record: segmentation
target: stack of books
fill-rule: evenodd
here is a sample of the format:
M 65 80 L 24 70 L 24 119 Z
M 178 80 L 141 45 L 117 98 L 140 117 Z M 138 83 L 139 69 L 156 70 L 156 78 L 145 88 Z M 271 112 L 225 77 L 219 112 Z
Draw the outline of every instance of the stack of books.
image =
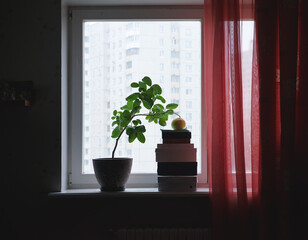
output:
M 157 171 L 158 175 L 158 191 L 195 191 L 197 183 L 197 172 L 196 149 L 192 143 L 190 143 L 191 137 L 191 132 L 187 130 L 162 130 L 162 134 L 163 144 L 158 144 L 156 150 Z

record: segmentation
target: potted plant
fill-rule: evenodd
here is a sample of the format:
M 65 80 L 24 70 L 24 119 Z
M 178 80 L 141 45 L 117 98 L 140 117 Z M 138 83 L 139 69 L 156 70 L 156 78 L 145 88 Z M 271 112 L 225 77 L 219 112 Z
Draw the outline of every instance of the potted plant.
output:
M 114 156 L 118 145 L 119 139 L 123 136 L 124 132 L 128 137 L 128 141 L 131 143 L 137 139 L 143 144 L 146 140 L 145 135 L 146 129 L 140 118 L 144 118 L 149 122 L 165 126 L 169 116 L 173 114 L 178 105 L 174 103 L 171 103 L 164 106 L 166 102 L 165 98 L 161 95 L 162 91 L 161 87 L 157 84 L 152 84 L 152 80 L 146 76 L 140 81 L 131 83 L 131 87 L 138 90 L 126 97 L 126 104 L 120 108 L 122 110 L 114 110 L 111 119 L 113 120 L 112 125 L 114 128 L 111 137 L 115 139 L 115 144 L 111 158 L 103 158 L 93 159 L 93 163 L 95 175 L 101 187 L 101 191 L 123 191 L 130 174 L 132 163 L 132 158 L 118 158 Z M 141 110 L 145 110 L 142 113 Z

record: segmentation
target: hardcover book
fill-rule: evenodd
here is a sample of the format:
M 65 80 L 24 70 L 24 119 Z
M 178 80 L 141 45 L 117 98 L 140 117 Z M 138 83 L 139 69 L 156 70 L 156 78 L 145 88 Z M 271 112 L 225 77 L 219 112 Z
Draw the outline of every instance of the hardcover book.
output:
M 161 130 L 162 132 L 162 138 L 165 139 L 191 139 L 191 132 L 188 130 Z
M 197 176 L 158 176 L 158 190 L 161 191 L 168 191 L 187 192 L 196 191 L 197 181 Z
M 158 175 L 173 175 L 178 176 L 185 175 L 183 176 L 193 175 L 197 175 L 197 162 L 157 162 L 157 171 Z

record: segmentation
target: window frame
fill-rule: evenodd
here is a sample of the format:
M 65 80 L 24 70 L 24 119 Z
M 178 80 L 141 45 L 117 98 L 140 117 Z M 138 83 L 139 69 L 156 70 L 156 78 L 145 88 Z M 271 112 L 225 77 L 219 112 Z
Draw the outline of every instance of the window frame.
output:
M 68 102 L 67 110 L 68 116 L 68 140 L 67 145 L 68 149 L 67 158 L 68 182 L 67 188 L 73 189 L 76 188 L 95 188 L 99 187 L 94 174 L 82 174 L 82 133 L 83 89 L 82 85 L 83 67 L 83 57 L 82 52 L 83 42 L 82 33 L 84 20 L 141 20 L 201 20 L 201 38 L 203 37 L 203 6 L 151 6 L 153 7 L 144 6 L 124 7 L 120 6 L 118 7 L 70 7 L 68 10 L 69 15 L 68 28 Z M 201 154 L 202 167 L 201 170 L 202 174 L 198 174 L 198 186 L 203 187 L 208 186 L 208 181 L 206 143 L 206 128 L 205 111 L 201 111 L 201 141 L 202 146 L 200 150 Z M 157 187 L 157 174 L 131 174 L 126 187 Z M 203 58 L 203 41 L 201 40 L 201 92 L 204 87 Z M 201 93 L 201 109 L 205 108 L 205 96 Z

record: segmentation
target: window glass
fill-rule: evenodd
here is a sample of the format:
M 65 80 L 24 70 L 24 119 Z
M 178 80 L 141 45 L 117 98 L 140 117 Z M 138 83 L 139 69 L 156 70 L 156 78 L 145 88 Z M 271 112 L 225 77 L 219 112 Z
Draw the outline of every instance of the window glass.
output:
M 201 21 L 193 20 L 186 21 L 182 20 L 178 21 L 102 21 L 84 20 L 83 25 L 83 97 L 83 120 L 82 145 L 83 149 L 82 164 L 82 172 L 86 174 L 94 173 L 92 163 L 89 159 L 104 157 L 110 157 L 116 140 L 111 139 L 112 121 L 110 117 L 114 109 L 118 110 L 124 104 L 126 96 L 131 92 L 130 87 L 131 82 L 140 80 L 146 75 L 150 77 L 154 83 L 161 84 L 163 91 L 163 95 L 168 102 L 181 103 L 176 112 L 186 119 L 189 129 L 193 129 L 191 142 L 197 149 L 201 149 Z M 161 126 L 153 124 L 147 124 L 145 119 L 141 119 L 146 126 L 146 143 L 142 144 L 137 141 L 129 144 L 125 134 L 116 151 L 116 157 L 125 156 L 134 158 L 132 173 L 157 173 L 157 167 L 155 159 L 155 149 L 158 143 L 162 143 L 161 134 Z M 200 172 L 201 166 L 201 151 L 197 150 L 197 159 Z M 187 46 L 184 53 L 179 46 L 182 41 Z M 171 122 L 175 115 L 170 118 L 165 129 L 171 129 Z M 189 90 L 181 87 L 189 82 Z M 189 58 L 189 65 L 183 63 Z M 101 74 L 93 74 L 99 70 Z M 189 71 L 189 76 L 185 75 Z M 100 61 L 93 60 L 100 59 Z

